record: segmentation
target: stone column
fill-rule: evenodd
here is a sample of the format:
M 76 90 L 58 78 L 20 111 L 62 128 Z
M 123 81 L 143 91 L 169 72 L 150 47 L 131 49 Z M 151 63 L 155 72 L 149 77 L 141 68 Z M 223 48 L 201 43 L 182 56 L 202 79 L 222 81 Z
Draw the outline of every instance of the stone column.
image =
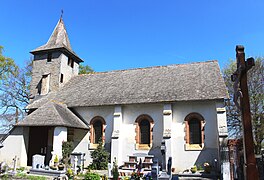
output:
M 172 105 L 170 104 L 164 104 L 163 113 L 163 139 L 165 140 L 166 152 L 166 164 L 168 161 L 169 157 L 173 156 L 172 155 L 171 139 L 171 135 L 172 119 Z
M 118 165 L 118 166 L 122 165 L 122 140 L 120 136 L 121 132 L 122 122 L 122 107 L 120 106 L 115 106 L 115 108 L 113 120 L 113 128 L 111 144 L 111 164 L 113 164 L 115 157 Z
M 65 127 L 56 127 L 54 128 L 53 143 L 53 148 L 54 154 L 58 155 L 59 158 L 63 157 L 62 156 L 62 143 L 63 141 L 67 141 L 67 128 Z
M 220 162 L 221 167 L 222 177 L 223 180 L 228 179 L 230 179 L 230 164 L 229 160 L 224 159 L 220 159 L 220 150 L 224 150 L 227 149 L 227 141 L 228 135 L 227 124 L 226 115 L 226 111 L 225 107 L 223 103 L 216 103 L 217 121 L 218 130 L 219 142 L 219 157 L 217 157 L 221 160 L 217 162 Z M 217 166 L 218 170 L 221 168 Z

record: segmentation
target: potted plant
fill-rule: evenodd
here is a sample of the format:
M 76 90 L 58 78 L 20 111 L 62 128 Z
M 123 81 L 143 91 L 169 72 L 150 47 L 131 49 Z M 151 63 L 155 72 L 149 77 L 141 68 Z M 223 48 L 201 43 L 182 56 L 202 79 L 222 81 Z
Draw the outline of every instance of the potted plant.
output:
M 58 170 L 62 170 L 60 171 L 64 170 L 64 164 L 60 163 L 58 166 Z
M 53 170 L 57 170 L 57 166 L 50 166 L 50 169 Z
M 209 163 L 205 162 L 204 165 L 204 172 L 206 173 L 210 173 L 212 169 L 212 167 Z
M 68 168 L 66 172 L 67 177 L 68 175 L 69 180 L 72 179 L 73 179 L 73 172 L 71 168 Z
M 197 171 L 197 166 L 195 164 L 192 168 L 191 166 L 191 169 L 190 169 L 192 173 L 196 173 Z
M 54 159 L 54 166 L 58 166 L 59 160 L 58 156 L 56 155 Z

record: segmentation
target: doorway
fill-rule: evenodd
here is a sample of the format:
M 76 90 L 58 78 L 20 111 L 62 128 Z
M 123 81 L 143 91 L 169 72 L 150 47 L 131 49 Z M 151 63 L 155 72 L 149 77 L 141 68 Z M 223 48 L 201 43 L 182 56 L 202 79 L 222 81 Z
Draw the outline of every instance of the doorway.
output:
M 45 165 L 48 164 L 48 159 L 50 152 L 48 151 L 50 151 L 48 147 L 48 133 L 49 127 L 30 127 L 29 132 L 29 136 L 28 155 L 28 159 L 27 164 L 28 166 L 32 166 L 32 156 L 36 154 L 42 155 L 45 156 Z

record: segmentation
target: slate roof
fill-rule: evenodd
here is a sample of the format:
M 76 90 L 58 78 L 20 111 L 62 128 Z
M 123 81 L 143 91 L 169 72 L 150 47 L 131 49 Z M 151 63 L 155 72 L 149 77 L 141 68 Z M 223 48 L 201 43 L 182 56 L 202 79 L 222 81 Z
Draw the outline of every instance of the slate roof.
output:
M 218 65 L 217 61 L 209 61 L 205 62 L 187 64 L 163 66 L 116 71 L 83 75 L 81 75 L 74 77 L 61 89 L 54 95 L 48 95 L 45 97 L 45 101 L 53 99 L 58 102 L 65 103 L 68 107 L 87 106 L 96 106 L 122 104 L 154 103 L 161 102 L 189 101 L 202 100 L 211 100 L 228 98 L 227 90 Z M 37 100 L 28 106 L 28 108 L 38 108 L 43 104 L 43 100 Z
M 55 50 L 60 49 L 63 51 L 64 51 L 74 57 L 76 58 L 73 58 L 79 62 L 83 62 L 83 60 L 79 58 L 73 50 L 72 50 L 68 36 L 64 23 L 62 17 L 61 17 L 58 22 L 54 30 L 47 43 L 44 45 L 37 48 L 30 52 L 33 54 L 35 54 L 44 51 L 51 51 Z
M 57 126 L 70 127 L 84 129 L 88 129 L 88 126 L 83 122 L 73 113 L 66 107 L 66 105 L 54 103 L 55 102 L 48 102 L 42 106 L 27 116 L 26 116 L 24 120 L 15 125 L 16 126 Z

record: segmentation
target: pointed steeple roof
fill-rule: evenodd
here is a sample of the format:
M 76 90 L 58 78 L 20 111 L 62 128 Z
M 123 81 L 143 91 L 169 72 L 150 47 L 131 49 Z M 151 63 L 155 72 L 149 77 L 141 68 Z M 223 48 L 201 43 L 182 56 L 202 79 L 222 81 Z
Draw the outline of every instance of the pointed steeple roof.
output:
M 33 54 L 35 54 L 39 52 L 56 50 L 59 49 L 66 51 L 66 53 L 67 53 L 75 57 L 76 60 L 80 62 L 83 62 L 83 60 L 78 57 L 72 49 L 70 43 L 66 29 L 63 21 L 62 16 L 59 20 L 48 41 L 45 45 L 39 47 L 32 51 L 30 52 Z

